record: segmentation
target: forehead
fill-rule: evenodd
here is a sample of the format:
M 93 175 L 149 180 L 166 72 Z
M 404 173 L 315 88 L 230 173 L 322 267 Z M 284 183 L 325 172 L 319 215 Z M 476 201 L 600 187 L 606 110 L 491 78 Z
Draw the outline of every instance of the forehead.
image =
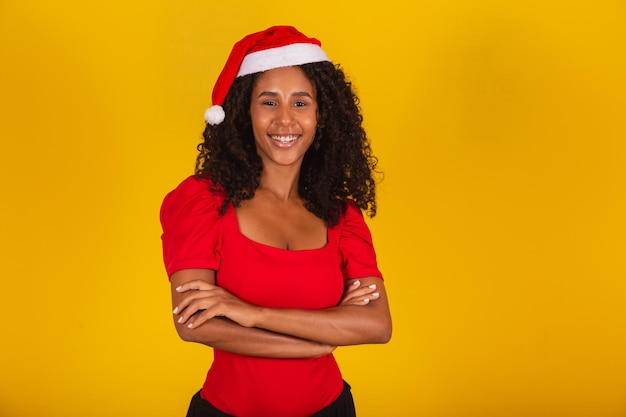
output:
M 254 88 L 255 90 L 262 89 L 291 89 L 296 88 L 302 91 L 309 91 L 314 92 L 314 86 L 303 71 L 299 67 L 292 66 L 268 70 L 260 74 L 255 83 Z

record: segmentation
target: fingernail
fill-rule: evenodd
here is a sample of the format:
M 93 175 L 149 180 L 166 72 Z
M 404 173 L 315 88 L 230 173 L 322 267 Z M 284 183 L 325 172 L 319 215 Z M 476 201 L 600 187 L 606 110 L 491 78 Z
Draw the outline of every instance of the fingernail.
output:
M 365 298 L 363 301 L 366 303 L 368 303 L 370 301 L 369 298 Z
M 189 328 L 192 328 L 193 324 L 194 323 L 190 323 L 186 326 Z
M 176 306 L 173 311 L 173 314 L 177 314 L 178 312 L 178 306 Z
M 182 287 L 182 284 L 180 287 L 179 285 L 176 289 L 176 291 L 180 291 Z
M 360 284 L 360 281 L 356 281 L 351 285 L 355 286 Z
M 372 289 L 375 289 L 376 287 L 376 285 L 374 284 L 367 286 Z
M 379 293 L 377 292 L 370 294 L 374 297 L 378 297 L 379 295 Z
M 178 323 L 182 323 L 183 321 L 183 317 L 181 316 L 180 318 L 179 316 Z

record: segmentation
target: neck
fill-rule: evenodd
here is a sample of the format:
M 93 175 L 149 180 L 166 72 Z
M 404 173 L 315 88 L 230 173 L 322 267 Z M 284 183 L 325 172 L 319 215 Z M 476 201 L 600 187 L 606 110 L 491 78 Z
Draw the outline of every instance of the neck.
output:
M 259 188 L 260 189 L 272 193 L 278 199 L 286 201 L 293 198 L 299 198 L 298 188 L 299 176 L 300 172 L 299 167 L 295 169 L 292 167 L 269 167 L 265 166 L 261 174 Z

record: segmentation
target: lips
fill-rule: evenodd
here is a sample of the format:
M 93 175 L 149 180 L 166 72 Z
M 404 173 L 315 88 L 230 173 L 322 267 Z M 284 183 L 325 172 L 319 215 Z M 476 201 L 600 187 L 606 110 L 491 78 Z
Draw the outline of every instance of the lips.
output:
M 297 140 L 300 136 L 298 135 L 270 135 L 271 139 L 275 141 L 279 142 L 283 144 L 288 144 L 293 142 Z

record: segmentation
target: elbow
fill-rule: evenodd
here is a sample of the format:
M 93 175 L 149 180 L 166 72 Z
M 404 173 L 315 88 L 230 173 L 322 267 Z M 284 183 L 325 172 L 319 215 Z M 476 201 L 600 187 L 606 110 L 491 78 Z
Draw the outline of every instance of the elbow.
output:
M 391 320 L 387 320 L 380 324 L 377 329 L 373 343 L 378 344 L 384 344 L 388 343 L 391 339 L 392 335 L 392 325 Z
M 360 341 L 354 344 L 385 344 L 389 342 L 391 338 L 392 334 L 392 324 L 390 318 L 386 318 L 384 319 L 380 319 L 370 323 L 370 324 L 361 336 Z
M 177 323 L 175 323 L 175 328 L 180 339 L 186 342 L 198 342 L 197 337 L 197 332 L 193 329 L 189 329 L 186 325 L 182 325 Z
M 193 342 L 192 337 L 192 333 L 187 329 L 183 326 L 176 326 L 176 329 L 177 333 L 181 340 L 188 342 Z
M 224 339 L 220 332 L 220 328 L 221 318 L 213 318 L 203 323 L 199 326 L 191 328 L 187 327 L 186 323 L 181 324 L 176 322 L 174 323 L 177 334 L 182 340 L 186 342 L 199 343 L 213 347 L 215 343 L 221 343 Z
M 377 343 L 381 344 L 385 344 L 389 342 L 391 339 L 392 335 L 392 331 L 391 327 L 388 327 L 390 328 L 380 335 L 380 338 L 379 338 Z
M 353 340 L 351 344 L 386 344 L 391 340 L 392 334 L 392 322 L 390 314 L 380 314 L 363 323 L 364 327 L 362 327 L 359 333 L 360 337 L 355 335 L 358 341 Z
M 374 343 L 380 344 L 384 344 L 388 343 L 391 339 L 392 335 L 392 322 L 391 315 L 388 310 L 387 313 L 380 316 L 379 317 L 376 324 L 376 339 Z

